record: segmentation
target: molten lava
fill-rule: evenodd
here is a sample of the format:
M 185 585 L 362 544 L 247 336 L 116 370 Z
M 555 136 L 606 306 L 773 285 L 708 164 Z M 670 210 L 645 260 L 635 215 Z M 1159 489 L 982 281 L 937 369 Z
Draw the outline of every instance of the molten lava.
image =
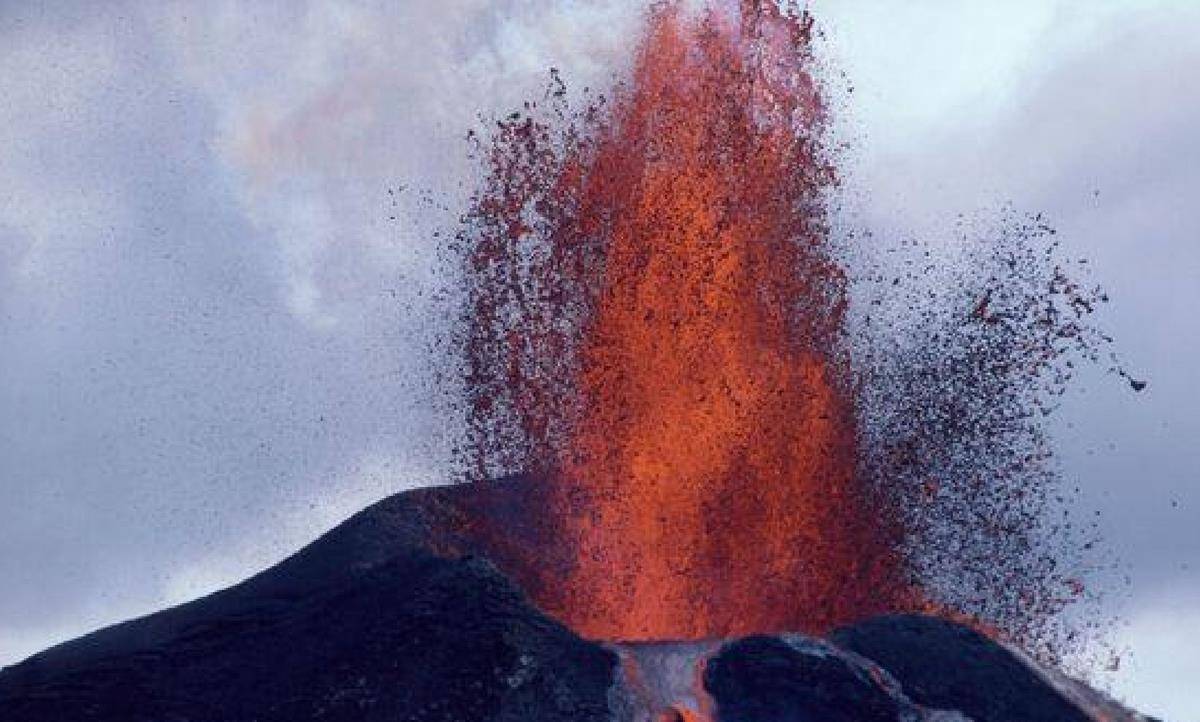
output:
M 811 125 L 819 106 L 810 86 L 783 87 L 746 56 L 771 48 L 754 25 L 739 34 L 715 20 L 691 32 L 669 15 L 658 18 L 636 71 L 633 92 L 618 111 L 614 134 L 600 151 L 622 156 L 624 184 L 599 188 L 614 219 L 599 303 L 584 343 L 579 381 L 584 412 L 569 446 L 575 455 L 565 475 L 589 491 L 580 524 L 580 564 L 567 586 L 573 594 L 558 611 L 583 633 L 606 638 L 689 638 L 783 629 L 817 629 L 889 606 L 877 597 L 893 585 L 894 555 L 854 479 L 854 434 L 831 343 L 840 323 L 838 270 L 822 257 L 822 236 L 809 208 L 820 185 L 819 161 L 795 124 Z
M 709 638 L 770 631 L 814 631 L 906 605 L 910 594 L 898 548 L 900 525 L 880 496 L 856 475 L 856 436 L 843 334 L 844 274 L 828 253 L 821 195 L 835 180 L 820 146 L 824 107 L 808 70 L 810 22 L 769 2 L 744 1 L 736 13 L 709 12 L 697 21 L 670 4 L 653 12 L 627 88 L 587 112 L 584 130 L 572 127 L 556 138 L 550 127 L 516 115 L 501 125 L 488 189 L 477 201 L 477 230 L 470 247 L 472 310 L 468 354 L 474 440 L 480 473 L 537 468 L 558 480 L 549 499 L 557 543 L 575 551 L 562 580 L 542 579 L 529 587 L 539 605 L 587 637 L 629 640 Z

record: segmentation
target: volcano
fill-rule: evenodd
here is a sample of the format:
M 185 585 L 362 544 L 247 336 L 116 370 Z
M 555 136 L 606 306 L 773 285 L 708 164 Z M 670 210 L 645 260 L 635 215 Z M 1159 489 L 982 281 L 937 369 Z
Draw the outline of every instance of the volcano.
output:
M 1045 722 L 1145 720 L 1084 687 L 1046 670 L 969 628 L 928 616 L 884 616 L 839 630 L 826 639 L 781 635 L 698 642 L 615 643 L 584 639 L 535 607 L 516 581 L 531 571 L 505 562 L 535 558 L 547 531 L 533 522 L 549 488 L 545 479 L 519 477 L 497 482 L 423 489 L 392 496 L 361 512 L 275 567 L 216 594 L 67 642 L 0 671 L 0 718 L 10 722 L 58 720 L 142 721 L 307 720 L 588 721 L 834 722 L 856 720 L 975 720 L 979 722 Z M 510 523 L 511 534 L 499 538 L 475 522 L 482 515 Z
M 552 490 L 546 500 L 559 524 L 555 545 L 574 550 L 566 584 L 534 588 L 540 603 L 587 635 L 612 639 L 680 639 L 787 630 L 818 631 L 875 613 L 918 604 L 899 552 L 900 521 L 884 496 L 859 474 L 851 375 L 839 345 L 845 311 L 845 276 L 831 255 L 820 202 L 833 174 L 817 140 L 826 110 L 808 66 L 811 19 L 767 2 L 743 2 L 735 11 L 718 4 L 698 19 L 671 2 L 651 12 L 629 82 L 607 100 L 589 107 L 579 125 L 517 113 L 500 126 L 489 155 L 489 176 L 463 236 L 469 303 L 464 324 L 472 466 L 478 475 L 540 469 L 573 482 Z
M 1085 322 L 1103 295 L 1072 280 L 1042 241 L 1053 232 L 1042 220 L 1012 222 L 955 266 L 945 304 L 926 281 L 881 268 L 856 283 L 852 256 L 874 250 L 838 241 L 830 226 L 839 180 L 828 103 L 814 55 L 814 19 L 786 2 L 712 2 L 700 13 L 668 1 L 651 10 L 628 77 L 606 93 L 573 96 L 556 72 L 543 98 L 496 122 L 486 143 L 477 138 L 483 177 L 447 255 L 457 261 L 454 288 L 461 310 L 449 347 L 452 406 L 466 421 L 457 459 L 468 482 L 532 472 L 550 480 L 543 501 L 545 546 L 536 560 L 508 559 L 537 605 L 587 638 L 645 642 L 790 632 L 820 634 L 883 613 L 932 612 L 976 620 L 1053 658 L 1078 634 L 1051 629 L 1063 608 L 1084 594 L 1068 524 L 1047 524 L 1061 498 L 1043 423 L 1079 357 L 1094 359 L 1106 337 Z M 873 290 L 874 282 L 894 295 L 869 304 L 902 308 L 895 332 L 879 332 L 850 301 Z M 927 249 L 919 265 L 934 268 Z
M 839 178 L 826 126 L 831 112 L 814 64 L 812 16 L 774 0 L 716 2 L 698 15 L 673 1 L 653 5 L 627 81 L 574 107 L 557 72 L 544 99 L 497 121 L 482 149 L 484 177 L 449 251 L 461 314 L 448 336 L 452 401 L 465 430 L 456 459 L 465 483 L 398 494 L 369 508 L 275 567 L 212 596 L 55 647 L 0 673 L 0 717 L 6 720 L 628 720 L 632 722 L 1055 721 L 1144 719 L 1044 666 L 1060 649 L 1046 631 L 1085 587 L 1054 543 L 1057 489 L 1042 420 L 1073 369 L 1070 352 L 1095 360 L 1098 332 L 1085 322 L 1101 294 L 1073 281 L 1040 242 L 1053 231 L 1039 218 L 1009 224 L 961 282 L 945 305 L 901 304 L 919 316 L 898 339 L 853 324 L 853 269 L 832 231 L 829 211 Z M 900 277 L 876 273 L 886 288 L 905 288 Z

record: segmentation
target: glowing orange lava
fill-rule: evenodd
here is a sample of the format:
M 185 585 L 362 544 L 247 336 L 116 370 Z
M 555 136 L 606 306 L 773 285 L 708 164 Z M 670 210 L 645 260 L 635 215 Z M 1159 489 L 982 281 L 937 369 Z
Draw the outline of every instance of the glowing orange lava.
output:
M 474 247 L 474 367 L 476 430 L 489 437 L 491 457 L 518 467 L 551 469 L 557 482 L 547 502 L 556 519 L 555 542 L 575 551 L 563 577 L 529 585 L 538 604 L 587 637 L 626 640 L 711 638 L 771 631 L 814 631 L 903 606 L 908 594 L 898 550 L 899 529 L 885 503 L 858 479 L 847 361 L 840 349 L 845 293 L 843 273 L 829 256 L 820 195 L 834 182 L 820 145 L 823 106 L 807 68 L 810 26 L 806 16 L 785 13 L 774 3 L 744 1 L 735 13 L 710 12 L 696 20 L 670 4 L 652 13 L 628 87 L 590 116 L 594 126 L 586 140 L 554 150 L 542 127 L 528 121 L 501 126 L 509 142 L 493 160 L 492 191 L 479 202 L 490 224 Z M 495 436 L 505 423 L 520 430 L 519 444 Z

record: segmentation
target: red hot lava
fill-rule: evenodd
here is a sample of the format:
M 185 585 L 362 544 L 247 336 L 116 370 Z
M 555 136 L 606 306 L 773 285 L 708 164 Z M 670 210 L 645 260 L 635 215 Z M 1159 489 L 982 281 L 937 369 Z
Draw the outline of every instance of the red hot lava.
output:
M 812 20 L 771 0 L 743 0 L 732 10 L 690 15 L 671 2 L 650 12 L 628 82 L 572 111 L 556 74 L 544 108 L 533 104 L 499 122 L 486 149 L 486 177 L 458 236 L 467 300 L 461 331 L 468 424 L 464 458 L 479 479 L 526 471 L 547 480 L 535 529 L 510 527 L 513 514 L 471 520 L 470 524 L 543 609 L 588 637 L 615 640 L 699 639 L 778 631 L 820 632 L 876 613 L 917 610 L 980 618 L 1027 640 L 1069 599 L 1058 554 L 1039 546 L 1054 485 L 1038 420 L 1071 373 L 1064 344 L 1088 359 L 1109 339 L 1082 320 L 1103 295 L 1067 280 L 1052 253 L 1034 243 L 1051 232 L 1039 218 L 1000 229 L 1002 239 L 964 267 L 983 275 L 959 279 L 968 297 L 921 310 L 905 343 L 847 331 L 849 276 L 833 251 L 824 209 L 837 180 L 825 140 L 826 105 L 812 74 Z M 996 309 L 985 318 L 972 313 L 982 296 Z
M 900 606 L 909 597 L 897 550 L 898 521 L 855 474 L 855 433 L 840 340 L 844 311 L 844 274 L 827 252 L 820 196 L 834 179 L 819 142 L 823 106 L 807 64 L 811 22 L 768 3 L 743 2 L 739 13 L 690 19 L 672 4 L 653 12 L 628 87 L 589 111 L 591 133 L 570 131 L 556 148 L 547 126 L 517 115 L 502 124 L 487 189 L 478 200 L 473 247 L 472 327 L 468 347 L 473 385 L 473 425 L 481 473 L 491 461 L 552 471 L 560 482 L 551 501 L 561 543 L 575 549 L 575 562 L 560 585 L 540 585 L 537 603 L 586 636 L 610 639 L 692 639 L 777 630 L 814 631 Z

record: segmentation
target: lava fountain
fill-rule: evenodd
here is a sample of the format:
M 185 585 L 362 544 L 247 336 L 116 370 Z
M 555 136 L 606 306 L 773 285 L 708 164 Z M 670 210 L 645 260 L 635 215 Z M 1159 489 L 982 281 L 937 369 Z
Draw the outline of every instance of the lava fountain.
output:
M 533 585 L 537 603 L 587 637 L 628 640 L 709 638 L 776 630 L 815 631 L 904 605 L 911 593 L 897 548 L 900 526 L 883 498 L 856 476 L 856 436 L 842 336 L 846 281 L 828 251 L 821 196 L 836 179 L 821 147 L 824 105 L 807 67 L 812 24 L 806 15 L 782 11 L 775 3 L 746 1 L 734 13 L 710 11 L 697 20 L 670 3 L 652 12 L 628 85 L 588 108 L 579 128 L 566 121 L 559 128 L 516 113 L 500 125 L 486 189 L 477 199 L 468 249 L 471 301 L 468 349 L 473 454 L 480 475 L 535 468 L 557 479 L 549 498 L 557 542 L 575 550 L 560 582 Z
M 861 267 L 853 289 L 843 250 L 835 250 L 826 210 L 838 183 L 827 133 L 828 107 L 813 69 L 811 17 L 768 0 L 744 0 L 692 14 L 669 2 L 652 9 L 627 78 L 610 93 L 571 100 L 556 72 L 544 99 L 498 121 L 481 148 L 485 174 L 452 249 L 463 264 L 464 312 L 458 325 L 467 426 L 460 457 L 472 478 L 493 479 L 519 473 L 538 479 L 532 507 L 466 512 L 469 531 L 542 608 L 587 637 L 623 641 L 693 640 L 782 631 L 815 633 L 883 612 L 927 611 L 981 622 L 1047 657 L 1079 635 L 1048 622 L 1080 595 L 1081 549 L 1051 463 L 1045 420 L 1080 360 L 1096 362 L 1111 339 L 1086 320 L 1106 295 L 1073 281 L 1042 218 L 1003 217 L 976 252 L 937 268 L 935 284 L 892 270 L 873 272 L 878 307 L 909 310 L 890 337 L 863 324 Z M 924 269 L 936 267 L 929 251 L 914 248 Z
M 583 337 L 577 381 L 582 412 L 568 438 L 564 475 L 588 491 L 570 519 L 578 534 L 580 560 L 559 613 L 588 635 L 610 638 L 689 638 L 733 635 L 765 630 L 819 628 L 891 606 L 897 568 L 893 544 L 866 489 L 856 486 L 854 432 L 836 348 L 842 313 L 841 272 L 825 255 L 817 195 L 829 177 L 811 137 L 822 108 L 809 78 L 772 72 L 803 39 L 804 26 L 788 26 L 781 15 L 744 16 L 741 28 L 716 16 L 692 30 L 671 13 L 656 17 L 638 63 L 631 93 L 616 107 L 614 125 L 598 152 L 611 155 L 622 180 L 584 189 L 585 203 L 603 207 L 612 221 L 595 309 Z

